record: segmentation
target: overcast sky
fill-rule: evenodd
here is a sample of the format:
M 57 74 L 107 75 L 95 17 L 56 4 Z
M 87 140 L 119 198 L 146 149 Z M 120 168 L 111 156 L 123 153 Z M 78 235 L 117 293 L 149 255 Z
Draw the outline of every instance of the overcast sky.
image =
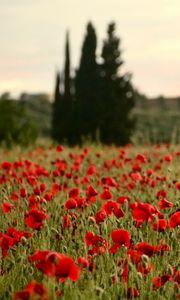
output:
M 54 81 L 56 69 L 63 70 L 64 60 L 64 53 L 65 33 L 68 28 L 70 32 L 71 60 L 72 70 L 76 68 L 78 64 L 80 56 L 80 50 L 85 32 L 85 27 L 88 21 L 92 21 L 96 29 L 98 40 L 98 47 L 97 52 L 101 52 L 102 42 L 106 35 L 107 24 L 112 21 L 115 21 L 117 25 L 117 34 L 121 39 L 122 57 L 124 61 L 124 71 L 130 71 L 133 75 L 133 83 L 141 92 L 151 96 L 157 96 L 161 94 L 168 96 L 173 96 L 180 95 L 180 0 L 67 0 L 0 0 L 0 92 L 9 91 L 13 94 L 18 94 L 22 92 L 47 92 L 52 94 L 54 89 Z

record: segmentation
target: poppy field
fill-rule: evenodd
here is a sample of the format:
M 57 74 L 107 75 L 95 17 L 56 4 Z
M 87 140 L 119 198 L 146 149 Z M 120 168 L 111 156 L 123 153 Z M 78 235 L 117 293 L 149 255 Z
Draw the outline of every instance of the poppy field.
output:
M 180 152 L 177 146 L 159 144 L 151 146 L 136 147 L 132 145 L 121 147 L 92 146 L 81 148 L 68 148 L 62 145 L 52 146 L 38 146 L 28 150 L 15 149 L 10 150 L 0 149 L 0 300 L 48 300 L 61 299 L 86 300 L 106 299 L 119 300 L 124 299 L 161 300 L 180 299 L 180 244 L 180 207 Z

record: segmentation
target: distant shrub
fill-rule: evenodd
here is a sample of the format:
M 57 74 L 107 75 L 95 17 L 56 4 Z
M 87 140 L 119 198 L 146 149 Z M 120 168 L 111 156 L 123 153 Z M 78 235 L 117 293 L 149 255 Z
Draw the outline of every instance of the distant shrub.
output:
M 137 143 L 172 143 L 176 144 L 180 143 L 180 123 L 179 112 L 173 111 L 165 111 L 161 110 L 157 111 L 149 110 L 150 111 L 140 110 L 133 111 L 137 121 L 136 124 L 134 135 L 134 140 L 135 138 Z
M 14 144 L 19 144 L 23 146 L 26 146 L 33 143 L 36 139 L 38 134 L 38 131 L 36 127 L 33 123 L 32 120 L 28 114 L 24 105 L 19 101 L 4 99 L 0 99 L 0 143 L 4 143 L 6 146 L 10 147 Z

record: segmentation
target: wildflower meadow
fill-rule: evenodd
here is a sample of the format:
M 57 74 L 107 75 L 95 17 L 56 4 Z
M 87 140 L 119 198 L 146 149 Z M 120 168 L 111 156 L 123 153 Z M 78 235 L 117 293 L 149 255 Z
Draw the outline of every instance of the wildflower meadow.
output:
M 180 257 L 179 239 L 180 213 L 179 205 L 180 199 L 180 148 L 169 144 L 147 145 L 139 148 L 129 144 L 123 147 L 93 145 L 82 148 L 77 147 L 69 148 L 63 145 L 51 146 L 37 146 L 31 149 L 25 150 L 15 147 L 11 150 L 1 149 L 0 154 L 0 300 L 50 300 L 61 299 L 86 300 L 106 299 L 119 300 L 124 299 L 161 300 L 180 299 L 180 271 L 179 267 Z

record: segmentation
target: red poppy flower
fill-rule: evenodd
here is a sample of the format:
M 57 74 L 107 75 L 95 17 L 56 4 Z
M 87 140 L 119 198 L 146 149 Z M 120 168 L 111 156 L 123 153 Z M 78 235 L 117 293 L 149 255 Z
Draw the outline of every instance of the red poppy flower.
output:
M 57 265 L 56 264 L 55 273 L 55 277 L 58 277 L 61 282 L 64 282 L 67 277 L 73 281 L 77 281 L 79 278 L 80 272 L 80 268 L 76 265 L 71 257 L 66 256 L 62 254 L 59 257 L 59 261 Z
M 112 229 L 111 235 L 112 239 L 114 243 L 114 244 L 110 249 L 109 251 L 112 253 L 115 253 L 118 248 L 121 248 L 122 245 L 126 246 L 128 248 L 130 245 L 130 234 L 128 230 L 122 229 L 114 229 L 113 231 Z
M 25 213 L 25 221 L 27 226 L 33 229 L 37 229 L 37 230 L 41 229 L 41 228 L 43 225 L 43 220 L 48 217 L 48 214 L 45 213 L 36 209 L 32 209 L 28 212 L 30 213 Z
M 54 177 L 58 177 L 60 175 L 60 171 L 56 169 L 54 170 L 53 171 L 53 175 Z
M 81 256 L 79 256 L 77 260 L 79 265 L 81 266 L 79 267 L 86 268 L 89 266 L 89 262 L 88 259 L 85 258 Z
M 79 197 L 80 190 L 78 189 L 80 188 L 72 188 L 69 192 L 69 198 L 74 198 L 75 199 Z
M 138 223 L 138 227 L 144 221 L 151 221 L 154 217 L 154 211 L 155 213 L 153 206 L 148 203 L 136 202 L 132 203 L 131 202 L 130 206 L 133 211 L 132 212 L 133 217 Z
M 52 251 L 48 250 L 37 250 L 33 255 L 29 256 L 29 260 L 30 262 L 33 261 L 41 261 L 46 259 L 44 258 L 46 258 L 48 254 L 52 254 L 52 252 Z M 53 253 L 57 253 L 55 252 L 53 252 Z
M 153 285 L 153 289 L 157 289 L 164 285 L 170 278 L 170 275 L 161 275 L 163 276 L 158 276 L 153 278 L 152 285 Z
M 2 251 L 2 256 L 5 257 L 7 256 L 9 249 L 13 246 L 15 242 L 13 238 L 8 236 L 9 235 L 1 235 L 0 233 L 0 247 Z
M 65 203 L 65 208 L 68 209 L 72 209 L 77 207 L 77 203 L 75 199 L 68 199 Z
M 31 256 L 29 258 L 30 261 L 37 261 L 37 268 L 41 270 L 44 274 L 58 278 L 61 282 L 63 282 L 68 278 L 72 280 L 73 281 L 77 281 L 79 278 L 80 273 L 80 269 L 74 262 L 72 258 L 61 253 L 56 252 L 48 250 L 38 250 Z
M 47 201 L 51 201 L 53 196 L 53 193 L 52 192 L 48 192 L 44 195 L 44 199 Z
M 163 198 L 159 200 L 158 204 L 161 209 L 170 208 L 168 207 L 173 207 L 173 203 L 169 201 L 165 198 Z
M 41 192 L 44 192 L 46 188 L 46 184 L 45 183 L 41 183 L 39 187 Z
M 135 247 L 135 249 L 140 251 L 144 254 L 145 254 L 150 257 L 154 255 L 153 254 L 157 252 L 157 246 L 151 245 L 145 242 L 139 242 Z
M 14 244 L 15 244 L 20 241 L 20 240 L 27 232 L 22 231 L 24 230 L 19 231 L 15 230 L 17 229 L 13 227 L 9 227 L 5 233 L 6 235 L 13 238 L 14 240 Z
M 5 257 L 7 256 L 9 249 L 21 241 L 21 239 L 24 235 L 27 239 L 28 238 L 32 237 L 32 234 L 28 232 L 24 232 L 23 230 L 19 231 L 18 231 L 14 228 L 13 227 L 9 227 L 6 231 L 4 235 L 1 232 L 0 235 L 0 247 L 2 250 L 2 256 Z
M 169 222 L 169 226 L 172 228 L 174 228 L 180 225 L 180 210 L 177 211 L 171 215 Z
M 103 192 L 101 192 L 100 197 L 103 201 L 104 200 L 112 199 L 112 197 L 113 197 L 111 192 L 110 192 L 108 188 L 105 188 Z
M 62 293 L 60 290 L 56 290 L 55 294 L 58 298 L 59 297 L 63 294 Z
M 125 245 L 127 247 L 131 246 L 130 245 L 130 234 L 128 230 L 122 229 L 115 229 L 113 230 L 112 231 L 111 236 L 114 243 L 119 243 L 117 244 Z
M 173 268 L 173 281 L 177 282 L 180 286 L 180 270 L 178 270 L 175 268 Z
M 70 226 L 71 224 L 71 222 L 68 216 L 63 216 L 63 228 L 66 228 Z
M 41 193 L 40 188 L 38 186 L 34 188 L 34 194 L 36 195 L 40 195 Z
M 4 213 L 8 213 L 11 212 L 11 209 L 14 208 L 14 205 L 8 202 L 4 201 L 2 203 L 2 209 Z
M 17 192 L 13 191 L 11 194 L 11 199 L 17 201 L 19 198 L 19 196 Z
M 19 291 L 14 294 L 13 299 L 14 300 L 21 300 L 19 299 L 24 300 L 29 300 L 29 299 L 31 295 L 30 291 L 29 291 L 25 289 L 26 290 Z
M 132 180 L 134 181 L 138 181 L 142 180 L 142 177 L 140 173 L 136 172 L 132 172 L 131 175 L 130 175 Z
M 156 194 L 157 199 L 158 198 L 163 197 L 165 198 L 167 195 L 167 191 L 163 189 L 159 190 Z
M 137 271 L 141 273 L 145 276 L 147 276 L 147 275 L 149 272 L 154 270 L 154 265 L 149 264 L 151 263 L 145 262 L 141 262 L 141 260 L 138 264 L 138 266 Z
M 136 160 L 137 160 L 142 163 L 146 163 L 148 159 L 147 158 L 144 154 L 139 153 L 139 154 L 136 155 Z
M 93 239 L 95 235 L 92 231 L 89 231 L 85 234 L 84 239 L 87 246 L 94 244 L 93 243 Z
M 164 242 L 166 241 L 162 240 L 160 241 L 160 245 L 156 246 L 156 250 L 161 253 L 161 256 L 163 256 L 165 251 L 170 251 L 171 249 L 170 245 Z
M 30 299 L 30 297 L 34 299 L 37 295 L 39 300 L 39 295 L 41 300 L 48 300 L 47 294 L 47 290 L 43 284 L 44 283 L 39 283 L 33 279 L 30 283 L 28 283 L 24 290 L 20 291 L 15 293 L 13 297 L 13 300 L 20 300 L 18 299 L 26 300 Z
M 109 246 L 108 242 L 103 237 L 99 235 L 94 235 L 92 242 L 92 247 L 89 251 L 88 249 L 88 254 L 92 255 L 96 254 L 100 254 L 104 253 L 105 249 Z
M 58 152 L 62 152 L 64 149 L 63 145 L 60 144 L 56 146 L 56 151 Z
M 88 168 L 87 172 L 85 173 L 89 176 L 91 176 L 97 172 L 96 170 L 96 166 L 93 164 L 91 164 Z
M 109 200 L 103 204 L 101 209 L 106 212 L 107 215 L 111 215 L 113 212 L 114 214 L 117 218 L 119 218 L 124 216 L 124 212 L 120 207 L 119 203 L 116 202 L 112 200 Z
M 110 177 L 103 177 L 101 180 L 102 183 L 112 187 L 117 187 L 117 183 L 114 178 Z
M 111 278 L 112 284 L 115 284 L 117 280 L 116 276 L 114 275 L 112 275 Z
M 26 178 L 27 182 L 32 186 L 35 186 L 33 185 L 37 184 L 37 178 L 34 176 L 27 175 Z
M 51 190 L 52 195 L 56 195 L 59 191 L 59 184 L 56 182 L 55 181 L 52 185 Z
M 105 221 L 107 216 L 106 212 L 102 210 L 98 211 L 95 215 L 95 219 L 97 224 L 98 224 Z
M 127 261 L 125 260 L 122 271 L 121 275 L 123 279 L 125 286 L 127 284 L 128 280 L 129 270 Z
M 152 225 L 152 229 L 155 231 L 157 231 L 162 232 L 166 230 L 167 226 L 167 221 L 164 219 L 159 219 L 159 220 L 153 223 Z
M 134 182 L 130 182 L 125 185 L 125 186 L 128 191 L 130 191 L 135 188 L 135 183 Z
M 27 196 L 27 192 L 25 188 L 20 188 L 20 196 L 24 198 Z
M 146 174 L 148 175 L 146 176 L 151 176 L 153 174 L 153 170 L 151 169 L 147 169 Z
M 180 190 L 180 182 L 177 182 L 176 185 L 176 189 L 179 190 Z
M 108 242 L 103 237 L 99 235 L 95 235 L 92 231 L 88 231 L 84 237 L 85 242 L 88 247 L 92 246 L 92 247 L 89 251 L 88 249 L 88 254 L 92 255 L 95 254 L 100 254 L 104 253 L 105 249 L 109 246 Z
M 137 288 L 128 288 L 127 293 L 127 298 L 129 299 L 133 299 L 138 297 L 139 296 L 139 292 Z
M 96 190 L 93 186 L 89 185 L 91 186 L 88 186 L 86 192 L 87 200 L 91 201 L 89 202 L 94 202 L 96 199 L 96 197 L 98 194 Z
M 122 196 L 119 196 L 117 202 L 121 204 L 122 204 L 127 200 L 128 201 L 129 200 L 129 196 L 124 195 L 120 195 Z
M 37 197 L 33 194 L 31 194 L 28 199 L 29 201 L 29 207 L 32 209 L 37 209 L 38 207 L 38 202 Z
M 172 155 L 170 154 L 166 154 L 168 155 L 165 155 L 164 159 L 165 161 L 170 162 L 172 159 Z
M 130 206 L 133 211 L 132 213 L 133 217 L 137 222 L 137 227 L 139 227 L 143 221 L 151 222 L 155 215 L 156 215 L 160 218 L 163 218 L 163 214 L 160 212 L 156 206 L 148 203 L 138 202 L 133 202 L 135 203 L 130 203 Z
M 78 209 L 79 208 L 83 208 L 87 206 L 88 205 L 85 200 L 85 198 L 81 198 L 83 197 L 79 198 L 76 199 Z
M 135 263 L 136 264 L 138 264 L 139 261 L 140 263 L 141 257 L 143 254 L 141 251 L 133 249 L 130 249 L 127 251 L 127 255 L 129 255 L 131 259 L 131 261 Z
M 113 210 L 115 205 L 119 206 L 118 203 L 112 200 L 109 200 L 103 204 L 101 208 L 104 212 L 105 211 L 108 216 L 112 214 Z
M 12 163 L 8 161 L 3 161 L 1 164 L 1 168 L 5 170 L 10 170 L 12 167 Z

